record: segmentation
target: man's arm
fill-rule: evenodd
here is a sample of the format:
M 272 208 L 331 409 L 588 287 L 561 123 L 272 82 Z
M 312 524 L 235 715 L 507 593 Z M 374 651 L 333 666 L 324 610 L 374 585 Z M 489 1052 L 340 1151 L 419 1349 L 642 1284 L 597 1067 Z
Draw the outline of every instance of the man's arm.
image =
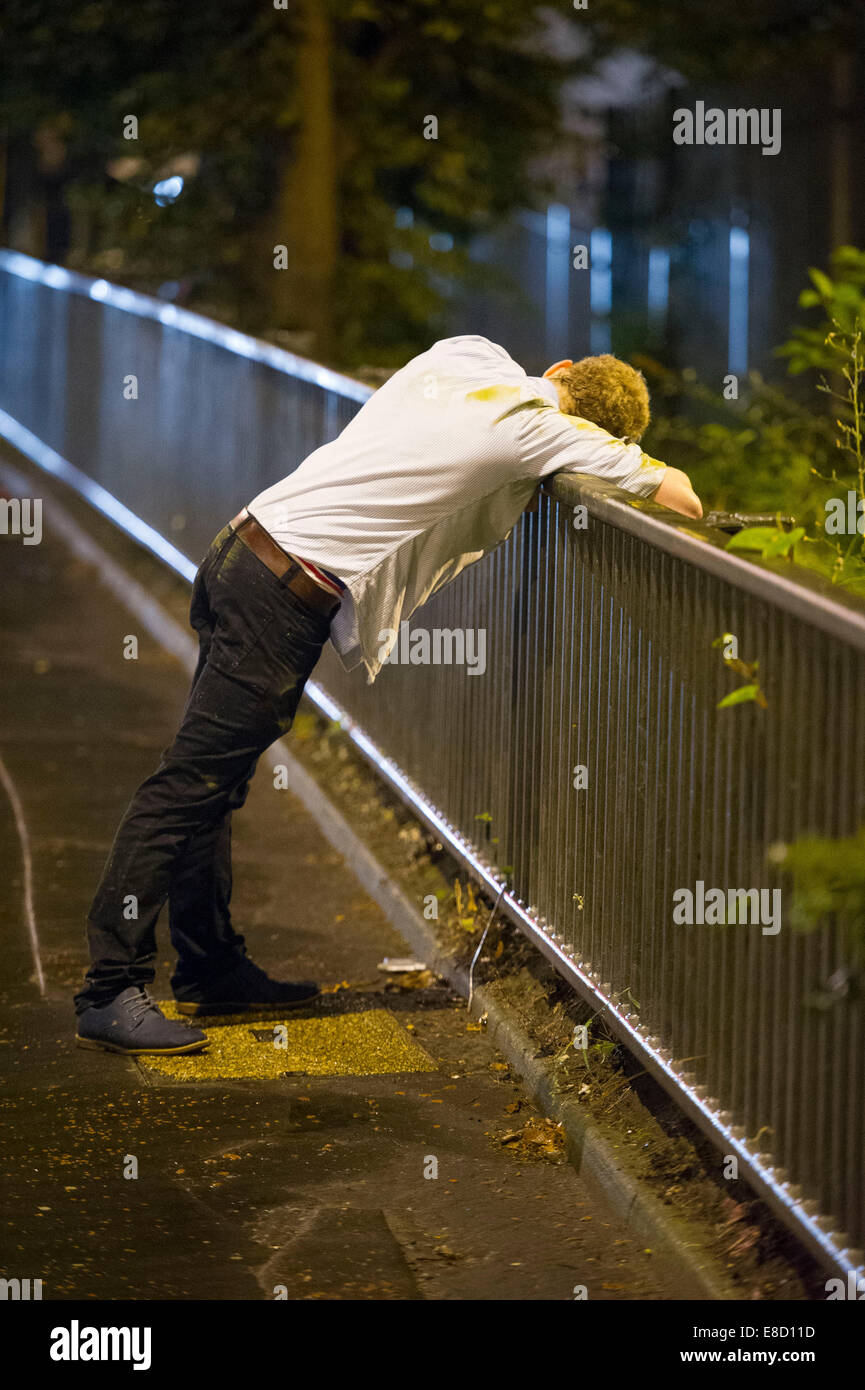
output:
M 687 517 L 702 517 L 702 508 L 686 474 L 646 455 L 637 444 L 627 444 L 585 419 L 564 414 L 541 402 L 529 401 L 507 412 L 505 417 L 520 422 L 516 440 L 517 462 L 523 474 L 543 479 L 556 472 L 579 472 L 604 478 L 627 491 L 645 498 L 651 498 Z
M 667 465 L 663 479 L 651 499 L 664 506 L 692 518 L 701 518 L 703 514 L 700 501 L 693 489 L 687 473 Z

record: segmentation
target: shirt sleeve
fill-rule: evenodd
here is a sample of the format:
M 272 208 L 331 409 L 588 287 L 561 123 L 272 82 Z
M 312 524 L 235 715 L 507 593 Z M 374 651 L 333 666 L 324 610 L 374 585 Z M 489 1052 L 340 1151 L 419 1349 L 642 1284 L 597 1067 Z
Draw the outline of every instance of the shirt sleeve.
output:
M 520 411 L 521 425 L 517 441 L 519 463 L 525 477 L 544 478 L 559 471 L 589 474 L 603 478 L 625 490 L 643 497 L 651 497 L 663 479 L 666 465 L 646 454 L 635 444 L 627 444 L 588 421 L 562 413 L 554 408 L 539 408 Z

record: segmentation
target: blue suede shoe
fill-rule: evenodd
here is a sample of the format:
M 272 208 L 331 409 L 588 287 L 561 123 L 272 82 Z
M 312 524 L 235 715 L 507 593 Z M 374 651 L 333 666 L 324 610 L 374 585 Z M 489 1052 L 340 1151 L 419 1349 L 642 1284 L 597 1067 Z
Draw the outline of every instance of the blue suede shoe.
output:
M 81 1047 L 131 1055 L 150 1053 L 181 1054 L 199 1051 L 208 1044 L 206 1034 L 183 1023 L 166 1019 L 144 988 L 131 986 L 106 1005 L 89 1007 L 78 1018 L 77 1043 Z

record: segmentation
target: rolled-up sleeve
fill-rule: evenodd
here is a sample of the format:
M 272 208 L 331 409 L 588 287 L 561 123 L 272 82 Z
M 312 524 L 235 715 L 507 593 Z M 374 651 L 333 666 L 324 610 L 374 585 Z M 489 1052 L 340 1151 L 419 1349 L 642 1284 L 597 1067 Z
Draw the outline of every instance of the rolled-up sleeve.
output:
M 562 413 L 554 408 L 539 408 L 522 411 L 518 448 L 520 464 L 526 477 L 543 478 L 560 471 L 590 474 L 603 478 L 625 490 L 643 497 L 651 496 L 663 480 L 666 465 L 646 454 L 635 444 L 627 444 L 588 421 Z

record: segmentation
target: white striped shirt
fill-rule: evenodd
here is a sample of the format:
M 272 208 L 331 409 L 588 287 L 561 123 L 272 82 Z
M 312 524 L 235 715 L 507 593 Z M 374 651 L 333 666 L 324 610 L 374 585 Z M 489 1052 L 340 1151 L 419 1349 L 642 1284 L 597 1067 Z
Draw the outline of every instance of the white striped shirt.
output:
M 290 474 L 251 500 L 248 510 L 285 550 L 338 576 L 348 586 L 331 628 L 331 637 L 346 670 L 364 663 L 371 683 L 383 665 L 381 633 L 394 632 L 431 595 L 506 539 L 543 478 L 561 470 L 597 475 L 643 497 L 651 495 L 662 481 L 664 465 L 587 421 L 561 413 L 552 381 L 531 377 L 500 347 L 478 335 L 443 339 L 412 360 L 372 395 L 336 440 L 315 450 Z

